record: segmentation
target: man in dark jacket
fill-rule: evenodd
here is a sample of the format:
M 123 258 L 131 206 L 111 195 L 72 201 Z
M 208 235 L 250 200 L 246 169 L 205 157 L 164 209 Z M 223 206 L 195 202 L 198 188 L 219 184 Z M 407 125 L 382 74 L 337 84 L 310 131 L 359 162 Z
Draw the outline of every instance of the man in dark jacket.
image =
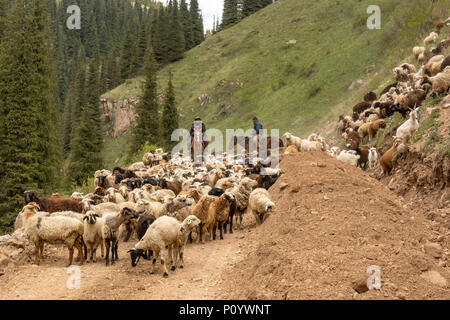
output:
M 258 136 L 263 133 L 261 132 L 259 132 L 263 130 L 263 126 L 260 121 L 259 121 L 257 117 L 255 117 L 253 118 L 254 128 L 254 135 L 258 135 Z
M 200 129 L 201 128 L 203 138 L 202 140 L 207 143 L 205 143 L 207 146 L 208 142 L 206 134 L 206 127 L 204 123 L 202 122 L 201 118 L 197 116 L 197 117 L 194 118 L 194 122 L 191 127 L 190 131 L 191 141 L 191 146 L 194 140 L 195 132 L 195 131 Z

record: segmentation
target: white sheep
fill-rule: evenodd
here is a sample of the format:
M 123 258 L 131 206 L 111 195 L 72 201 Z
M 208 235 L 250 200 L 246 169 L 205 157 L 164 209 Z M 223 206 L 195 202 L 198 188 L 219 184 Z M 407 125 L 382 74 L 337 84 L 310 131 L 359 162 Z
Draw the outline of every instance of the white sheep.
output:
M 236 203 L 235 213 L 236 217 L 236 223 L 238 224 L 238 228 L 242 228 L 242 223 L 243 215 L 246 212 L 248 205 L 250 195 L 253 190 L 258 184 L 258 182 L 250 178 L 246 177 L 240 181 L 238 185 L 227 191 L 228 192 L 233 195 Z
M 286 147 L 288 147 L 292 145 L 296 147 L 299 152 L 301 148 L 302 139 L 291 134 L 292 133 L 286 132 L 283 136 L 286 140 Z
M 378 153 L 376 148 L 374 147 L 373 147 L 369 149 L 369 153 L 368 157 L 369 163 L 369 168 L 373 169 L 378 161 Z
M 166 262 L 169 258 L 173 259 L 172 272 L 176 269 L 179 261 L 182 268 L 183 252 L 184 243 L 186 243 L 187 237 L 194 229 L 200 225 L 200 220 L 194 216 L 187 217 L 184 222 L 180 224 L 174 217 L 162 216 L 152 223 L 141 240 L 136 244 L 134 248 L 129 251 L 133 267 L 135 267 L 140 258 L 146 250 L 152 250 L 154 255 L 154 261 L 155 263 L 159 256 L 163 271 L 163 276 L 168 278 L 168 271 L 166 266 Z M 152 263 L 151 273 L 154 273 L 154 268 L 155 264 Z
M 112 187 L 107 190 L 107 198 L 109 202 L 112 202 L 118 204 L 126 201 L 125 199 L 118 190 Z
M 104 223 L 104 219 L 97 214 L 93 210 L 86 213 L 84 219 L 84 231 L 83 238 L 87 248 L 87 264 L 91 260 L 96 263 L 96 254 L 98 246 L 102 247 L 101 248 L 101 257 L 104 258 L 104 246 L 103 235 L 102 231 Z
M 357 167 L 360 156 L 356 154 L 356 151 L 350 150 L 343 150 L 339 155 L 337 158 L 337 160 L 354 166 Z
M 328 151 L 328 154 L 332 157 L 337 158 L 340 151 L 340 148 L 338 147 L 332 147 L 331 150 Z
M 410 118 L 406 121 L 398 128 L 395 137 L 394 135 L 394 139 L 399 138 L 401 138 L 404 142 L 408 142 L 417 129 L 420 127 L 418 120 L 418 112 L 419 108 L 416 108 L 410 112 Z
M 252 212 L 255 217 L 257 225 L 261 224 L 265 221 L 268 216 L 270 212 L 273 212 L 275 208 L 275 204 L 271 200 L 270 196 L 267 190 L 262 188 L 258 188 L 253 190 L 249 198 L 249 204 L 248 209 Z
M 416 59 L 418 59 L 421 54 L 424 54 L 425 50 L 425 47 L 423 47 L 415 46 L 413 49 L 413 53 Z
M 435 32 L 431 32 L 424 40 L 424 45 L 427 46 L 427 45 L 435 42 L 438 38 L 438 34 Z
M 63 216 L 55 216 L 38 214 L 39 206 L 36 202 L 31 202 L 22 209 L 22 211 L 26 234 L 29 240 L 35 244 L 35 262 L 38 266 L 42 258 L 44 243 L 57 244 L 62 243 L 66 245 L 69 251 L 69 257 L 67 266 L 71 266 L 73 259 L 74 247 L 77 248 L 80 259 L 80 264 L 83 264 L 84 260 L 83 249 L 83 242 L 82 237 L 84 230 L 83 223 L 76 219 Z

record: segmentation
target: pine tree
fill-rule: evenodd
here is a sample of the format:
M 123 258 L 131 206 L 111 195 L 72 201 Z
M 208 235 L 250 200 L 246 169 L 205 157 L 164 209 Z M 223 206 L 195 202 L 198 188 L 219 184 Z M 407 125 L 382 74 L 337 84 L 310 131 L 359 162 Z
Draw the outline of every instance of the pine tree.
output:
M 4 32 L 5 25 L 6 19 L 6 0 L 0 0 L 0 40 L 1 40 L 3 32 Z
M 223 13 L 222 24 L 222 29 L 224 29 L 229 27 L 238 22 L 238 0 L 225 0 L 224 3 Z
M 171 15 L 168 38 L 168 58 L 169 62 L 173 62 L 181 59 L 185 50 L 185 45 L 184 34 L 182 24 L 180 20 L 177 0 L 174 0 L 172 8 L 170 3 L 168 8 L 172 11 Z
M 0 156 L 2 171 L 0 175 L 0 213 L 6 213 L 1 222 L 3 227 L 9 227 L 12 222 L 11 217 L 23 203 L 23 190 L 28 189 L 33 189 L 38 192 L 49 191 L 56 183 L 56 175 L 59 163 L 57 130 L 55 126 L 57 122 L 54 89 L 52 82 L 54 77 L 52 63 L 53 56 L 46 5 L 40 0 L 16 0 L 6 22 L 6 26 L 0 48 L 0 80 L 1 100 L 0 104 L 2 145 Z
M 191 0 L 190 7 L 190 12 L 192 21 L 193 31 L 193 40 L 194 46 L 198 45 L 204 41 L 204 30 L 203 21 L 199 8 L 198 1 L 196 0 Z
M 122 82 L 131 77 L 135 67 L 134 63 L 136 55 L 136 49 L 132 35 L 129 29 L 128 29 L 125 34 L 124 42 L 123 43 L 120 58 L 120 78 Z
M 137 61 L 138 67 L 139 69 L 143 67 L 145 54 L 148 42 L 147 33 L 147 29 L 145 23 L 141 23 L 139 31 L 137 47 Z
M 188 7 L 186 0 L 181 0 L 180 5 L 180 10 L 181 18 L 183 26 L 185 45 L 185 50 L 190 50 L 193 46 L 194 48 L 193 37 L 193 29 L 191 16 Z
M 69 168 L 70 176 L 72 182 L 78 185 L 83 184 L 87 178 L 91 176 L 95 170 L 102 167 L 101 151 L 103 143 L 103 135 L 100 117 L 99 98 L 100 98 L 99 87 L 98 61 L 94 58 L 90 61 L 86 82 L 84 103 L 81 107 L 80 121 L 73 139 Z
M 171 72 L 169 72 L 169 78 L 168 85 L 166 93 L 165 98 L 164 108 L 162 118 L 162 123 L 161 127 L 162 131 L 162 140 L 164 147 L 168 150 L 172 148 L 176 143 L 171 141 L 171 136 L 174 131 L 179 128 L 179 117 L 175 101 L 175 94 L 172 79 L 173 77 Z
M 149 44 L 147 48 L 144 67 L 145 79 L 142 88 L 142 93 L 139 102 L 136 107 L 136 113 L 137 117 L 136 121 L 136 125 L 132 130 L 132 140 L 129 152 L 130 156 L 134 154 L 144 146 L 147 141 L 150 144 L 159 144 L 159 131 L 160 121 L 158 100 L 157 93 L 157 66 L 151 45 Z

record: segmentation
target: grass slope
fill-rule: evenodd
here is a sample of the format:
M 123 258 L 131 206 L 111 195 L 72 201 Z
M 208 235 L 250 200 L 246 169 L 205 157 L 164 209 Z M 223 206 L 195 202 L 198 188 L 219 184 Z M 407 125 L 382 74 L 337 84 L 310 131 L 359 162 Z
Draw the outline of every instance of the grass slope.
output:
M 201 115 L 209 128 L 248 128 L 252 126 L 251 119 L 256 114 L 267 128 L 279 128 L 281 132 L 289 131 L 303 136 L 313 131 L 322 131 L 326 123 L 361 100 L 361 95 L 391 79 L 389 71 L 402 57 L 410 54 L 411 42 L 400 43 L 405 35 L 396 29 L 399 12 L 412 5 L 400 0 L 323 0 L 317 1 L 295 0 L 281 0 L 251 16 L 231 28 L 209 37 L 201 45 L 186 53 L 184 59 L 168 66 L 159 72 L 160 91 L 166 87 L 168 69 L 172 69 L 181 119 L 181 125 L 187 127 L 195 115 Z M 139 84 L 142 78 L 129 79 L 125 84 L 105 94 L 103 98 L 114 100 L 135 97 L 139 94 Z M 370 30 L 366 27 L 367 7 L 374 4 L 381 7 L 382 26 L 381 30 Z M 409 30 L 413 37 L 422 36 L 429 27 L 419 25 Z M 204 93 L 210 94 L 213 102 L 202 107 L 196 98 Z M 364 81 L 352 90 L 347 89 L 358 78 Z M 291 39 L 297 39 L 297 44 L 291 47 L 285 44 Z M 418 17 L 405 17 L 416 21 Z M 225 78 L 226 84 L 218 85 Z

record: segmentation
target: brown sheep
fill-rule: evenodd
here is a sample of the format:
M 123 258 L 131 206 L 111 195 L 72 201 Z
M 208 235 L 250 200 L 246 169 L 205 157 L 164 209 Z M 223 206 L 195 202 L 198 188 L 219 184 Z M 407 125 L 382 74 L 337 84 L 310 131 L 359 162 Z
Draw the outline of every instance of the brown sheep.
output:
M 394 142 L 392 147 L 381 157 L 380 161 L 380 165 L 383 171 L 383 175 L 386 176 L 390 175 L 391 172 L 393 168 L 393 162 L 392 164 L 393 159 L 393 155 L 402 141 L 401 139 L 396 139 Z
M 380 128 L 384 128 L 386 127 L 386 123 L 383 119 L 379 119 L 370 123 L 368 131 L 368 133 L 371 138 L 375 137 L 375 136 Z
M 361 139 L 360 135 L 355 131 L 350 131 L 347 136 L 346 143 L 347 147 L 353 150 L 357 150 L 355 149 L 360 145 Z
M 367 102 L 364 101 L 357 104 L 353 107 L 353 112 L 359 114 L 368 109 L 371 107 L 371 103 Z
M 202 237 L 207 229 L 211 228 L 210 236 L 212 236 L 212 229 L 214 225 L 215 221 L 215 214 L 209 210 L 210 205 L 215 201 L 216 197 L 207 195 L 209 196 L 202 196 L 197 204 L 193 208 L 192 214 L 199 218 L 201 222 L 199 235 L 198 240 L 205 244 L 205 239 Z
M 377 96 L 376 93 L 372 92 L 367 93 L 364 97 L 364 101 L 367 102 L 372 102 L 376 100 L 377 100 Z
M 25 191 L 24 195 L 25 197 L 25 204 L 30 204 L 28 203 L 34 202 L 38 204 L 41 211 L 47 212 L 49 213 L 67 211 L 71 211 L 79 213 L 82 213 L 82 205 L 80 201 L 68 198 L 58 197 L 37 197 L 33 191 Z
M 209 210 L 213 212 L 215 216 L 215 222 L 212 230 L 212 234 L 214 241 L 216 238 L 216 232 L 217 228 L 219 229 L 220 239 L 223 240 L 223 234 L 224 226 L 229 220 L 230 212 L 234 202 L 234 198 L 231 194 L 225 193 L 219 197 L 210 205 Z
M 421 82 L 422 86 L 424 84 L 431 84 L 432 86 L 432 91 L 433 95 L 444 93 L 448 91 L 450 87 L 450 71 L 445 71 L 444 69 L 444 71 L 433 77 L 424 76 Z

